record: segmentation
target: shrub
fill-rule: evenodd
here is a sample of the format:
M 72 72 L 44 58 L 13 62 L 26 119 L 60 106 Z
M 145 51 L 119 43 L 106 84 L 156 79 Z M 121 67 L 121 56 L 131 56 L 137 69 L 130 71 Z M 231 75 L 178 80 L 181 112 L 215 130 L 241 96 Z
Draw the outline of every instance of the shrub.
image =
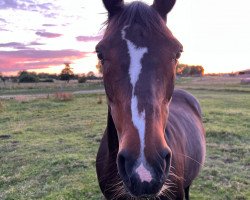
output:
M 82 76 L 78 78 L 78 83 L 85 83 L 87 79 L 86 80 L 86 76 Z
M 40 79 L 39 82 L 49 83 L 53 83 L 55 81 L 51 78 L 47 78 L 45 79 Z
M 20 72 L 19 75 L 19 82 L 22 83 L 31 83 L 38 82 L 39 80 L 39 79 L 35 73 L 31 73 L 24 71 L 22 72 Z
M 55 96 L 55 100 L 60 101 L 69 101 L 73 100 L 74 97 L 72 93 L 61 92 L 57 92 L 56 94 L 55 92 L 54 98 Z

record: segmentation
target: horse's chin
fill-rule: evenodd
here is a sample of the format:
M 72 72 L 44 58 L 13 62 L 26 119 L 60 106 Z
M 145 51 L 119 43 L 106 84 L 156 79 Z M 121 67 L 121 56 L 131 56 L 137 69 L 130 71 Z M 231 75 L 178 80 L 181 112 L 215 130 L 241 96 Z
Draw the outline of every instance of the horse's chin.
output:
M 128 199 L 142 200 L 147 199 L 156 199 L 161 196 L 164 192 L 166 188 L 164 185 L 162 186 L 158 192 L 154 194 L 150 194 L 140 195 L 139 196 L 132 193 L 127 186 L 123 183 L 124 191 L 126 192 L 127 198 Z

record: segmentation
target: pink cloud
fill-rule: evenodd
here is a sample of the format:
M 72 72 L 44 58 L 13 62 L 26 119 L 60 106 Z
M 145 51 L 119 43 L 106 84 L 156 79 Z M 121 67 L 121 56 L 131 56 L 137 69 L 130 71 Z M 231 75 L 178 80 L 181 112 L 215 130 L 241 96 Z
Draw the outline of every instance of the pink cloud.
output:
M 68 49 L 64 50 L 59 50 L 55 51 L 47 50 L 29 50 L 7 51 L 0 51 L 0 72 L 12 72 L 21 70 L 36 69 L 46 68 L 50 66 L 57 66 L 61 65 L 65 62 L 73 62 L 73 61 L 78 59 L 83 58 L 89 54 L 88 52 L 82 52 L 75 50 Z

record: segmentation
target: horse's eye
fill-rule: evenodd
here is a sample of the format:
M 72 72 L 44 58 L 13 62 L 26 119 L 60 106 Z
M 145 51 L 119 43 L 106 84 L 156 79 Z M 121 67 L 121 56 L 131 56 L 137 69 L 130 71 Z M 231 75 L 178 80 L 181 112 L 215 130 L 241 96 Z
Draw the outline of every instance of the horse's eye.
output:
M 98 59 L 101 61 L 103 60 L 103 54 L 100 52 L 96 52 L 97 54 Z
M 181 56 L 181 52 L 178 52 L 176 55 L 176 59 L 179 59 Z
M 102 53 L 98 51 L 96 52 L 97 54 L 97 56 L 99 60 L 101 63 L 101 65 L 104 65 L 104 58 Z

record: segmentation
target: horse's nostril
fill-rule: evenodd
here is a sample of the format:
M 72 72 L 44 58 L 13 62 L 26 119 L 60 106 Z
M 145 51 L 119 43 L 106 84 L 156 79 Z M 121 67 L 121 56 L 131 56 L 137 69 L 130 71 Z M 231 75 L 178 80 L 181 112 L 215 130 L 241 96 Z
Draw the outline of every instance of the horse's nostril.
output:
M 162 159 L 169 159 L 167 158 L 171 157 L 171 151 L 170 153 L 169 149 L 165 149 L 161 151 L 160 155 Z
M 164 167 L 164 171 L 167 172 L 169 171 L 171 163 L 171 153 L 168 149 L 164 149 L 161 153 L 160 156 L 161 154 L 161 156 L 164 161 L 165 166 Z
M 118 157 L 118 163 L 119 173 L 122 177 L 126 176 L 125 161 L 125 157 L 120 153 Z
M 169 168 L 171 164 L 171 155 L 169 152 L 165 157 L 166 163 L 166 167 Z M 169 169 L 168 168 L 168 170 L 169 170 Z
M 129 161 L 129 157 L 127 152 L 123 151 L 119 153 L 118 156 L 117 162 L 118 166 L 118 170 L 121 177 L 126 181 L 130 180 L 129 179 L 129 177 L 131 173 Z

